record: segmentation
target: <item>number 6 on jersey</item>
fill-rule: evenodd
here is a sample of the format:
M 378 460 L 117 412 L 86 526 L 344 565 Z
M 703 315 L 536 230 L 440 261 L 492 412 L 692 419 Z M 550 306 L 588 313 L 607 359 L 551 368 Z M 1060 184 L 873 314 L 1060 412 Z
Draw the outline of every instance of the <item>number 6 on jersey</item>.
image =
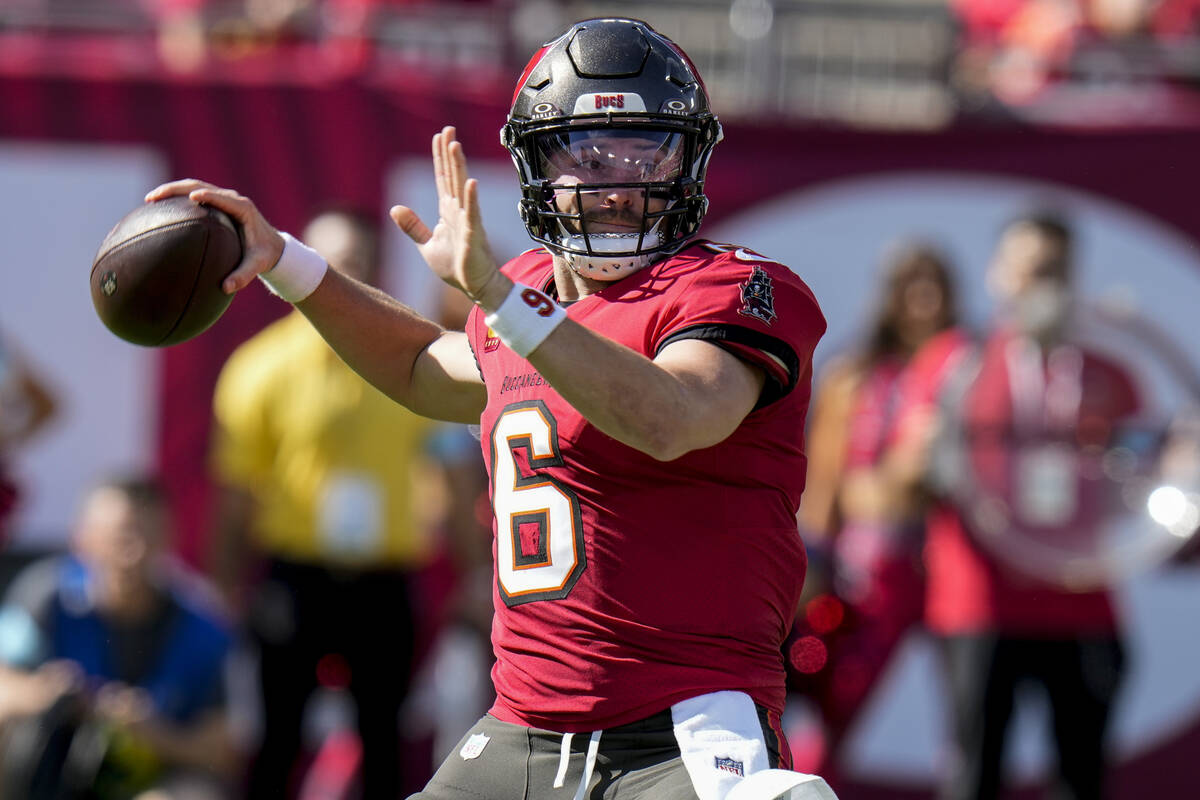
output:
M 556 421 L 542 400 L 514 403 L 502 411 L 493 429 L 491 447 L 494 488 L 493 501 L 497 521 L 496 558 L 499 589 L 505 604 L 509 607 L 537 600 L 560 599 L 567 596 L 586 566 L 583 531 L 578 498 L 557 480 L 538 470 L 563 464 L 558 443 Z M 521 461 L 528 463 L 528 475 L 521 469 Z

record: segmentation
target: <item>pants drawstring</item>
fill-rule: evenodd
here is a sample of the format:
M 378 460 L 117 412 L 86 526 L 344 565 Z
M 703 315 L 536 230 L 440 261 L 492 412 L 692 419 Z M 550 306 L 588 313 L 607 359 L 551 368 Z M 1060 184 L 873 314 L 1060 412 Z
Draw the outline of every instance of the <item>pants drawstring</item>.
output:
M 565 733 L 562 737 L 560 748 L 560 759 L 558 768 L 555 779 L 553 784 L 553 788 L 560 788 L 564 786 L 566 772 L 568 767 L 571 741 L 573 737 L 573 733 Z
M 583 800 L 586 796 L 590 779 L 593 773 L 598 752 L 599 744 L 602 732 L 598 730 L 592 733 L 590 737 L 586 758 L 584 770 L 579 786 L 574 796 L 574 800 Z

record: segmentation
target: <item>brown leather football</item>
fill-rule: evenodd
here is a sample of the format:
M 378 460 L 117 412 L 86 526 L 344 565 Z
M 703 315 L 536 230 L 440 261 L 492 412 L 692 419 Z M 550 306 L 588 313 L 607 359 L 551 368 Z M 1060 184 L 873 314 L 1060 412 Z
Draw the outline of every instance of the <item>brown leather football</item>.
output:
M 228 216 L 215 208 L 199 205 L 184 197 L 175 197 L 141 205 L 126 216 L 105 236 L 92 265 L 90 278 L 92 301 L 103 324 L 118 337 L 143 346 L 168 346 L 191 339 L 211 326 L 227 308 L 233 297 L 221 291 L 222 280 L 241 262 L 242 250 L 238 228 Z

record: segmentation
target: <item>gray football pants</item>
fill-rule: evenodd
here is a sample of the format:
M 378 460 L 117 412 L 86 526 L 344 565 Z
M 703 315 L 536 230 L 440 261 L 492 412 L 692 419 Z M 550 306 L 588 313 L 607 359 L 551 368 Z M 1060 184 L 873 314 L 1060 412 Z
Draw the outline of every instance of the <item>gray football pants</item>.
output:
M 571 736 L 564 756 L 564 734 L 503 722 L 489 715 L 481 719 L 459 742 L 423 791 L 408 800 L 570 800 L 578 796 L 592 800 L 697 800 L 698 795 L 683 762 L 669 709 L 645 719 L 601 732 L 585 792 L 578 794 L 585 771 L 592 738 L 586 732 Z M 766 710 L 758 708 L 759 720 L 771 767 L 780 767 L 779 740 L 768 724 Z

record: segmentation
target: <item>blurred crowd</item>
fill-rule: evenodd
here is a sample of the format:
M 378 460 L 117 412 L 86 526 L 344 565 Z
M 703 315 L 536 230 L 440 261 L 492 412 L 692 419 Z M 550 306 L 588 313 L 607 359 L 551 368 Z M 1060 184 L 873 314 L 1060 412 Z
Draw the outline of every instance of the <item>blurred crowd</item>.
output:
M 1046 796 L 1081 798 L 1107 797 L 1109 728 L 1126 671 L 1127 620 L 1115 599 L 1139 548 L 1113 545 L 1109 526 L 1135 531 L 1147 496 L 1131 490 L 1138 482 L 1192 485 L 1200 460 L 1192 397 L 1166 424 L 1147 422 L 1152 392 L 1101 340 L 1084 335 L 1089 312 L 1078 292 L 1079 263 L 1072 222 L 1056 212 L 1041 210 L 1021 215 L 1002 228 L 985 276 L 995 307 L 981 330 L 960 321 L 954 269 L 944 254 L 927 242 L 908 243 L 886 257 L 874 311 L 857 344 L 827 365 L 817 383 L 809 427 L 809 481 L 798 518 L 813 561 L 801 609 L 786 649 L 793 700 L 816 713 L 820 734 L 794 729 L 800 759 L 835 785 L 842 785 L 845 747 L 905 638 L 920 630 L 934 642 L 949 719 L 938 796 L 949 800 L 1004 797 L 1006 751 L 1015 712 L 1031 684 L 1044 691 L 1055 754 Z M 1122 475 L 1100 465 L 1116 451 L 1142 463 Z M 1148 438 L 1157 444 L 1136 452 L 1132 440 Z M 1187 563 L 1186 550 L 1167 550 L 1177 564 Z M 1184 539 L 1193 533 L 1199 518 L 1192 512 Z
M 1189 0 L 848 0 L 833 4 L 811 0 L 706 0 L 683 7 L 671 0 L 642 3 L 590 0 L 115 0 L 13 0 L 0 8 L 0 34 L 126 39 L 132 37 L 157 42 L 157 61 L 144 67 L 184 74 L 245 70 L 297 47 L 308 70 L 318 66 L 329 75 L 370 73 L 401 81 L 423 74 L 480 79 L 510 75 L 525 55 L 567 20 L 615 13 L 640 15 L 659 28 L 701 43 L 694 53 L 725 116 L 773 114 L 883 127 L 937 128 L 961 118 L 1097 124 L 1129 124 L 1136 121 L 1195 121 L 1193 93 L 1200 73 L 1200 2 Z M 112 61 L 127 69 L 132 61 L 125 52 Z
M 1079 113 L 1082 103 L 1053 90 L 1065 88 L 1109 96 L 1111 122 L 1131 115 L 1128 103 L 1115 102 L 1110 96 L 1122 90 L 1195 89 L 1199 75 L 1195 41 L 1200 27 L 1200 4 L 1193 0 L 955 0 L 954 6 L 962 27 L 961 49 L 955 63 L 955 79 L 965 105 L 1019 108 L 1052 98 Z

